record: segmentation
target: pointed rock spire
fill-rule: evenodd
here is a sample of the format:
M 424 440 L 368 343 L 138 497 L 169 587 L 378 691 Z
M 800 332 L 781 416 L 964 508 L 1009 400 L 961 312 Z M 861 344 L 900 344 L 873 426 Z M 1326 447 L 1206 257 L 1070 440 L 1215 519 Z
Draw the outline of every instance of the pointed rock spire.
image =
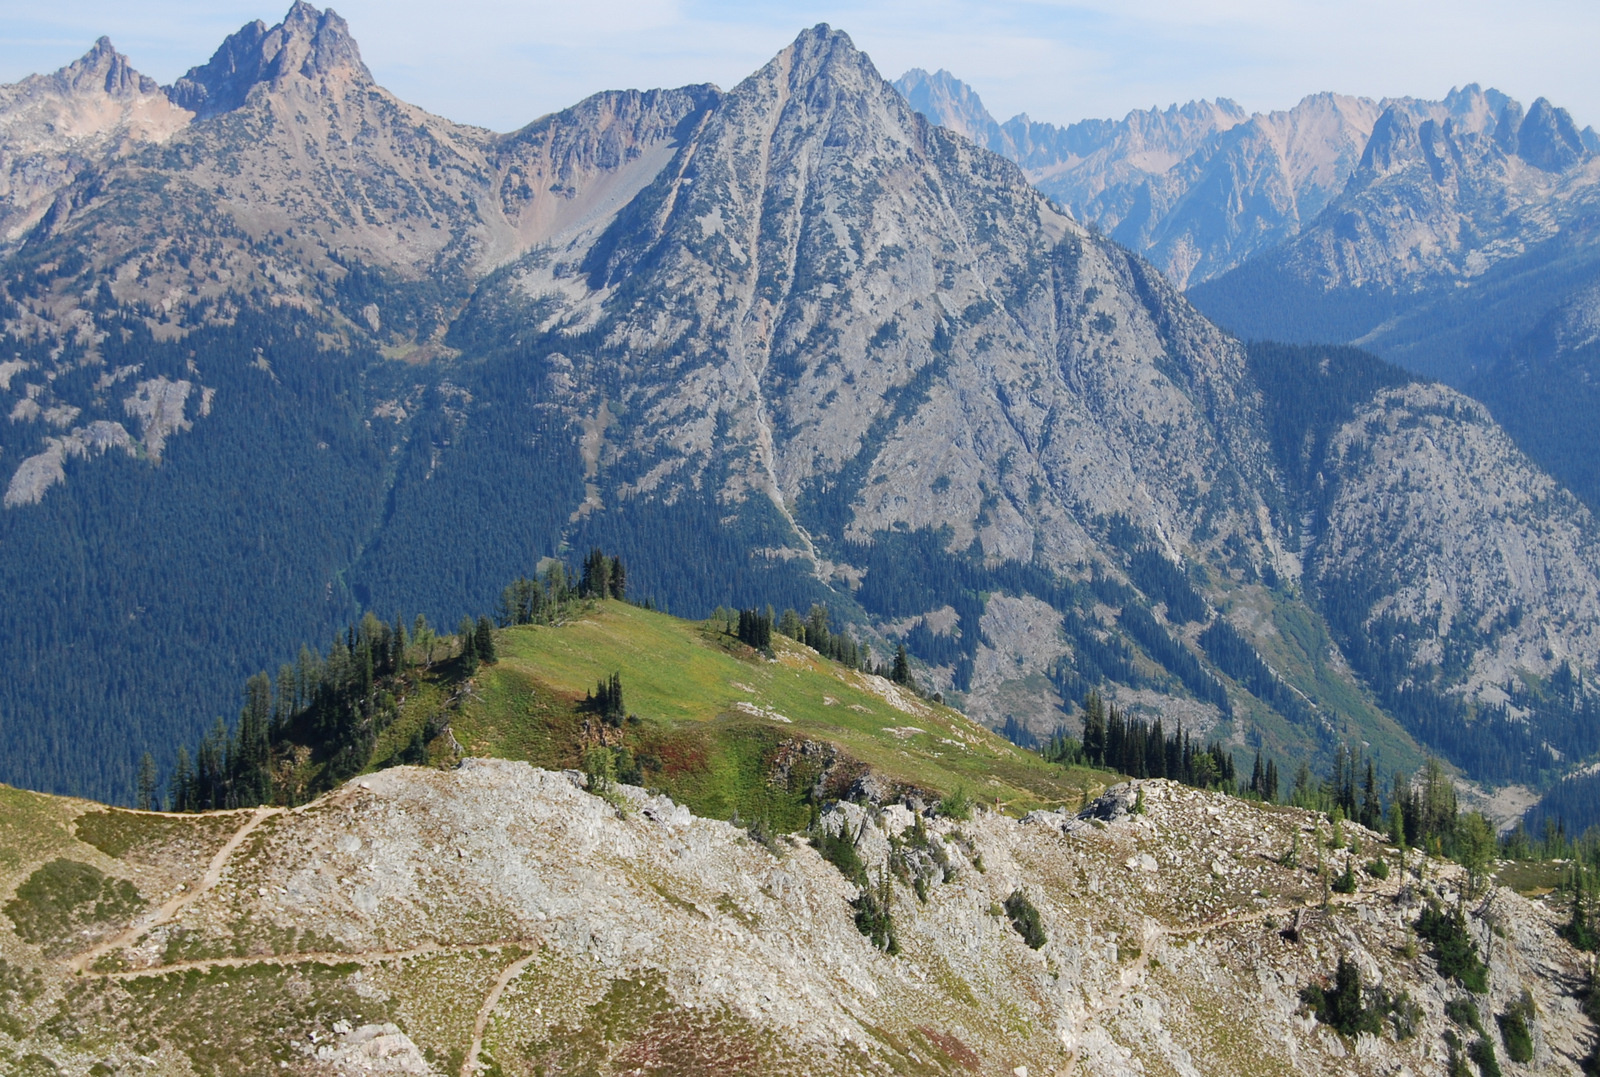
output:
M 1405 108 L 1397 105 L 1387 108 L 1376 122 L 1360 162 L 1360 170 L 1387 174 L 1417 158 L 1420 152 L 1420 140 L 1415 120 Z
M 240 108 L 258 84 L 280 89 L 295 78 L 313 80 L 342 77 L 351 82 L 370 83 L 372 77 L 362 61 L 346 22 L 331 9 L 322 11 L 301 0 L 297 0 L 281 23 L 268 29 L 259 19 L 229 36 L 207 64 L 192 69 L 169 90 L 174 102 L 204 118 Z
M 91 93 L 103 93 L 116 98 L 127 98 L 155 93 L 160 89 L 156 81 L 135 71 L 126 56 L 117 52 L 109 38 L 102 35 L 83 57 L 56 72 L 52 77 L 63 94 L 72 95 Z
M 892 92 L 868 57 L 856 48 L 848 34 L 832 28 L 825 22 L 799 33 L 793 43 L 775 56 L 768 64 L 742 82 L 740 87 L 751 87 L 761 84 L 784 83 L 790 94 L 801 93 L 812 96 L 837 82 L 857 88 L 863 80 L 881 85 Z
M 1524 160 L 1545 171 L 1560 172 L 1574 164 L 1585 156 L 1586 149 L 1580 133 L 1565 109 L 1554 107 L 1546 98 L 1540 97 L 1531 106 L 1518 131 L 1518 153 Z

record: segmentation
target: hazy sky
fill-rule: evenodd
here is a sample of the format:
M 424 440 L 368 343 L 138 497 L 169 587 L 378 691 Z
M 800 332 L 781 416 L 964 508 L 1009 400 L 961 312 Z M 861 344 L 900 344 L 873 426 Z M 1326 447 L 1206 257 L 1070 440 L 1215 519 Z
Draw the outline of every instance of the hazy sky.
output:
M 1328 89 L 1347 93 L 1436 97 L 1467 81 L 1495 85 L 1528 103 L 1541 94 L 1568 108 L 1580 125 L 1600 124 L 1600 78 L 1594 57 L 1600 41 L 1600 0 L 1433 0 L 1126 0 L 897 0 L 802 4 L 755 0 L 522 0 L 342 0 L 338 4 L 378 81 L 403 98 L 448 117 L 505 131 L 602 89 L 712 82 L 728 88 L 766 61 L 803 27 L 822 21 L 846 30 L 890 79 L 911 67 L 947 68 L 976 87 L 992 113 L 1002 120 L 1017 112 L 1060 123 L 1203 97 L 1230 96 L 1251 110 L 1288 107 L 1307 93 Z M 207 58 L 224 36 L 254 17 L 276 23 L 289 7 L 285 0 L 96 0 L 0 0 L 0 82 L 55 69 L 81 55 L 98 35 L 107 33 L 138 69 L 166 83 Z

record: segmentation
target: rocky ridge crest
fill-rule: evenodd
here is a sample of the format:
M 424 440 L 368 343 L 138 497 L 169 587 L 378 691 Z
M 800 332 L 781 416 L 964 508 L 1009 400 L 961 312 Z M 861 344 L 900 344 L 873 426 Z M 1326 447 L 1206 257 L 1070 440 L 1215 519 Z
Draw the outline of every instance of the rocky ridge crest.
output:
M 1464 996 L 1426 956 L 1405 957 L 1409 926 L 1426 898 L 1455 904 L 1465 881 L 1456 867 L 1418 861 L 1325 902 L 1312 850 L 1329 836 L 1325 820 L 1306 811 L 1263 808 L 1157 781 L 1117 790 L 1084 813 L 1038 813 L 1022 823 L 980 810 L 969 823 L 920 815 L 903 805 L 840 805 L 822 826 L 853 833 L 872 888 L 887 887 L 899 956 L 877 950 L 852 922 L 857 886 L 795 836 L 762 847 L 731 824 L 691 817 L 667 801 L 624 786 L 608 800 L 583 792 L 568 777 L 515 763 L 472 760 L 454 773 L 400 768 L 362 779 L 303 809 L 178 818 L 111 813 L 79 802 L 30 805 L 30 819 L 52 819 L 2 884 L 8 896 L 52 859 L 137 886 L 144 910 L 85 922 L 61 950 L 52 936 L 0 932 L 8 981 L 35 985 L 9 1009 L 0 1042 L 76 1073 L 95 1061 L 181 1073 L 227 1043 L 233 1062 L 278 1059 L 289 1072 L 467 1073 L 491 1063 L 508 1073 L 590 1066 L 603 1072 L 652 1065 L 759 1073 L 850 1073 L 887 1064 L 909 1073 L 953 1072 L 1134 1074 L 1165 1066 L 1191 1072 L 1435 1072 L 1444 1062 L 1447 1005 Z M 1466 901 L 1470 937 L 1490 967 L 1484 1025 L 1529 991 L 1536 1007 L 1530 1073 L 1569 1073 L 1596 1038 L 1577 1001 L 1584 961 L 1554 933 L 1555 912 L 1499 887 Z M 1339 959 L 1353 960 L 1366 983 L 1406 997 L 1409 1033 L 1342 1037 L 1306 1013 L 1300 989 L 1328 982 Z M 1030 949 L 1002 908 L 1020 891 L 1037 911 L 1045 939 Z M 892 858 L 929 849 L 925 902 L 889 871 Z M 1345 825 L 1368 857 L 1399 858 L 1377 835 Z M 251 1005 L 232 1005 L 239 984 L 249 985 Z

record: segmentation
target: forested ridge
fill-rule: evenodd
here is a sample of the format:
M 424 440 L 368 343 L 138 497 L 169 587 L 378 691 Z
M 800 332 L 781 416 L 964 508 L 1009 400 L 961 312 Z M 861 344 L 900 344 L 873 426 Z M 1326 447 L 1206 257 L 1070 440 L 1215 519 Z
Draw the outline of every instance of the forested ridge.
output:
M 1539 683 L 1508 683 L 1509 702 L 1500 705 L 1470 704 L 1451 689 L 1465 673 L 1467 658 L 1486 638 L 1469 619 L 1457 620 L 1443 644 L 1440 658 L 1418 665 L 1414 652 L 1419 627 L 1389 611 L 1373 612 L 1392 583 L 1372 564 L 1318 580 L 1309 590 L 1349 661 L 1385 710 L 1394 715 L 1416 740 L 1475 777 L 1494 782 L 1547 783 L 1558 773 L 1564 759 L 1587 759 L 1600 750 L 1600 702 L 1568 665 Z M 1308 549 L 1320 532 L 1336 487 L 1326 476 L 1329 439 L 1380 391 L 1414 382 L 1414 376 L 1358 349 L 1335 346 L 1302 346 L 1261 342 L 1248 346 L 1250 369 L 1264 396 L 1273 451 L 1287 480 L 1285 518 L 1313 521 L 1300 535 Z M 1225 628 L 1208 629 L 1200 642 L 1219 664 L 1286 715 L 1299 709 L 1295 694 L 1249 660 Z M 1514 619 L 1493 627 L 1490 632 L 1515 627 Z
M 169 439 L 159 466 L 115 451 L 93 460 L 66 460 L 67 479 L 38 504 L 0 513 L 0 572 L 8 598 L 0 613 L 0 737 L 5 781 L 122 801 L 131 796 L 137 746 L 168 741 L 198 728 L 198 718 L 235 695 L 244 673 L 306 640 L 321 637 L 355 608 L 340 575 L 381 510 L 383 453 L 360 425 L 364 357 L 320 352 L 308 321 L 280 311 L 194 334 L 183 348 L 154 341 L 139 318 L 113 319 L 104 347 L 110 366 L 139 366 L 145 376 L 202 377 L 219 404 L 188 433 Z M 6 455 L 25 452 L 18 424 L 0 424 Z M 239 358 L 261 355 L 270 371 Z

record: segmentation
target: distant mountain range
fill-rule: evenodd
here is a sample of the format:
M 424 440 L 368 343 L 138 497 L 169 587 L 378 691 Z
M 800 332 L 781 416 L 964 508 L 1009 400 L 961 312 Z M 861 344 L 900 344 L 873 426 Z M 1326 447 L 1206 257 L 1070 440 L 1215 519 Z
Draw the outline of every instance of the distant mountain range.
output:
M 1214 321 L 1246 338 L 1359 345 L 1411 370 L 1465 389 L 1488 404 L 1525 450 L 1594 508 L 1600 507 L 1600 456 L 1590 432 L 1600 421 L 1595 325 L 1600 289 L 1600 136 L 1542 98 L 1527 108 L 1496 90 L 1469 85 L 1435 101 L 1314 95 L 1286 112 L 1249 115 L 1225 99 L 1130 114 L 1121 121 L 1089 120 L 1061 128 L 1019 117 L 997 124 L 970 88 L 948 73 L 912 70 L 895 85 L 926 116 L 1021 164 L 1032 182 L 1075 216 L 1151 259 Z
M 575 562 L 595 544 L 625 558 L 631 594 L 695 616 L 718 606 L 820 605 L 884 656 L 904 642 L 925 686 L 1023 741 L 1073 727 L 1089 689 L 1245 753 L 1318 759 L 1360 741 L 1390 770 L 1439 751 L 1481 779 L 1542 783 L 1600 751 L 1588 676 L 1600 668 L 1600 532 L 1589 509 L 1549 479 L 1472 399 L 1348 349 L 1242 346 L 1189 303 L 1168 275 L 1184 242 L 1194 254 L 1179 279 L 1222 281 L 1306 244 L 1349 194 L 1379 130 L 1446 126 L 1430 111 L 1501 99 L 1472 91 L 1442 106 L 1317 97 L 1280 116 L 1248 118 L 1227 102 L 1062 129 L 991 121 L 947 76 L 890 86 L 843 32 L 817 26 L 736 87 L 606 92 L 505 135 L 456 124 L 402 102 L 375 83 L 342 19 L 299 2 L 279 25 L 249 24 L 171 88 L 154 87 L 103 41 L 77 65 L 0 91 L 12 179 L 0 206 L 1 355 L 0 508 L 0 779 L 61 790 L 127 797 L 140 751 L 166 752 L 236 706 L 244 676 L 327 640 L 364 609 L 445 623 L 492 610 L 501 587 L 551 555 Z M 1204 192 L 1248 156 L 1261 193 L 1205 239 Z M 1012 147 L 1029 170 L 916 112 L 919 92 Z M 1551 339 L 1583 341 L 1587 315 L 1573 305 Z
M 1065 127 L 1036 122 L 1021 113 L 1001 125 L 987 111 L 976 93 L 948 71 L 911 70 L 893 84 L 919 112 L 1022 166 L 1031 181 L 1075 216 L 1153 261 L 1181 288 L 1204 283 L 1298 237 L 1342 194 L 1358 172 L 1382 171 L 1390 191 L 1412 183 L 1395 158 L 1422 163 L 1418 131 L 1428 140 L 1489 132 L 1491 143 L 1545 174 L 1560 173 L 1600 150 L 1600 136 L 1591 127 L 1578 131 L 1566 112 L 1541 99 L 1529 111 L 1499 91 L 1469 85 L 1438 100 L 1367 98 L 1325 93 L 1308 96 L 1290 110 L 1249 114 L 1227 98 L 1130 113 L 1121 120 L 1084 120 Z M 1413 266 L 1393 247 L 1405 238 L 1395 234 L 1377 251 L 1370 236 L 1362 250 L 1346 249 L 1336 261 L 1332 252 L 1299 258 L 1300 272 L 1332 286 L 1389 286 L 1443 269 L 1451 256 L 1436 242 L 1417 252 Z M 1550 185 L 1518 175 L 1519 198 L 1501 207 L 1511 213 L 1554 194 Z M 1455 274 L 1471 276 L 1507 254 L 1504 245 L 1466 263 L 1473 248 L 1456 251 Z M 1486 201 L 1458 208 L 1488 219 L 1496 210 Z M 1459 145 L 1432 147 L 1436 164 L 1446 156 L 1462 157 Z M 1320 248 L 1338 244 L 1323 238 Z

